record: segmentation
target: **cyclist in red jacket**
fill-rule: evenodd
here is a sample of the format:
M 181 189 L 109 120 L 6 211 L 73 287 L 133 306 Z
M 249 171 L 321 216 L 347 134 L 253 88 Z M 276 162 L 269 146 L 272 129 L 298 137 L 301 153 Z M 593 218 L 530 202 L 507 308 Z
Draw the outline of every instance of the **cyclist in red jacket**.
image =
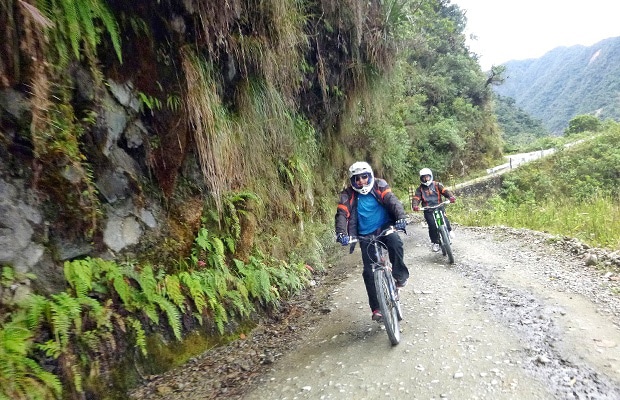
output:
M 419 185 L 411 199 L 411 204 L 413 211 L 419 211 L 419 205 L 421 201 L 423 207 L 431 206 L 435 206 L 442 202 L 442 196 L 448 198 L 451 203 L 455 203 L 455 198 L 451 191 L 444 187 L 442 183 L 433 180 L 433 174 L 430 168 L 422 168 L 419 173 L 421 184 Z M 424 215 L 426 221 L 428 225 L 429 236 L 432 243 L 432 251 L 436 252 L 440 250 L 439 239 L 439 235 L 434 220 L 432 210 L 425 210 Z M 452 232 L 450 223 L 446 216 L 445 220 L 448 230 L 452 237 Z M 441 208 L 445 215 L 445 207 L 442 206 Z

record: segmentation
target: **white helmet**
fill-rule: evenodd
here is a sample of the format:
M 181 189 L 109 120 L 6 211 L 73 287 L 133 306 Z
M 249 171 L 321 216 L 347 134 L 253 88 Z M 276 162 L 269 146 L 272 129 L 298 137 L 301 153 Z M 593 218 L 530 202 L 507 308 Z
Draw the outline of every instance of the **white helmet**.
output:
M 430 168 L 424 168 L 420 170 L 419 174 L 421 183 L 427 186 L 429 186 L 432 184 L 433 180 L 433 174 Z M 431 176 L 429 177 L 431 178 L 427 181 L 423 180 L 423 177 L 427 175 Z
M 356 162 L 349 167 L 349 176 L 351 184 L 353 189 L 359 193 L 364 195 L 369 193 L 373 186 L 374 182 L 374 177 L 372 169 L 368 163 L 364 162 Z M 366 174 L 368 175 L 368 179 L 367 183 L 363 186 L 358 185 L 355 178 L 360 175 L 364 175 Z

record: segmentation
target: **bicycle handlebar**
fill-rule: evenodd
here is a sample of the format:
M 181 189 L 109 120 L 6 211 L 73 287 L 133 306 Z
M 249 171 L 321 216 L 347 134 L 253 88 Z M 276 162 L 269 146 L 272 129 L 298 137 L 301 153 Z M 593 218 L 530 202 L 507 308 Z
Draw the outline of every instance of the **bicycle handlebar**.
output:
M 386 236 L 395 232 L 407 232 L 404 230 L 397 229 L 393 226 L 390 226 L 378 234 L 376 235 L 372 235 L 373 239 L 379 237 Z M 353 244 L 358 242 L 361 240 L 365 240 L 360 238 L 362 237 L 356 236 L 349 236 L 349 244 Z
M 442 202 L 435 206 L 420 207 L 420 211 L 429 210 L 435 209 L 447 204 L 451 204 L 452 203 L 448 200 L 446 200 Z

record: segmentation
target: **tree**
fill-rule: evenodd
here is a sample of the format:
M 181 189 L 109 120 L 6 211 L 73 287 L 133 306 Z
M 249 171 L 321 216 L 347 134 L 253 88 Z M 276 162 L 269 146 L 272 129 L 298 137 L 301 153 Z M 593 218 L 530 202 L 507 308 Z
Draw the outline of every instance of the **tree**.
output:
M 567 136 L 588 131 L 592 132 L 596 132 L 600 131 L 602 125 L 600 120 L 596 117 L 592 115 L 579 115 L 570 120 L 568 127 L 564 132 L 566 136 Z

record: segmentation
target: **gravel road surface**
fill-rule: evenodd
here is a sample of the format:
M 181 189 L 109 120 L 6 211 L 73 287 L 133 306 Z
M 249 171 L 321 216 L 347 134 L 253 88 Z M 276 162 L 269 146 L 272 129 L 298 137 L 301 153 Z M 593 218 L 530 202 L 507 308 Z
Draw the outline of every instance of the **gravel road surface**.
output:
M 431 253 L 426 228 L 417 217 L 408 227 L 409 234 L 404 237 L 406 260 L 412 279 L 401 295 L 404 314 L 400 344 L 392 347 L 383 327 L 371 320 L 361 276 L 361 256 L 358 250 L 349 256 L 347 248 L 339 249 L 342 256 L 327 273 L 317 274 L 315 288 L 288 305 L 281 318 L 266 321 L 251 334 L 223 348 L 215 349 L 166 374 L 153 377 L 130 393 L 133 399 L 377 399 L 620 399 L 620 288 L 616 252 L 591 249 L 573 240 L 517 229 L 456 227 L 453 246 L 456 262 L 451 266 L 440 253 Z

